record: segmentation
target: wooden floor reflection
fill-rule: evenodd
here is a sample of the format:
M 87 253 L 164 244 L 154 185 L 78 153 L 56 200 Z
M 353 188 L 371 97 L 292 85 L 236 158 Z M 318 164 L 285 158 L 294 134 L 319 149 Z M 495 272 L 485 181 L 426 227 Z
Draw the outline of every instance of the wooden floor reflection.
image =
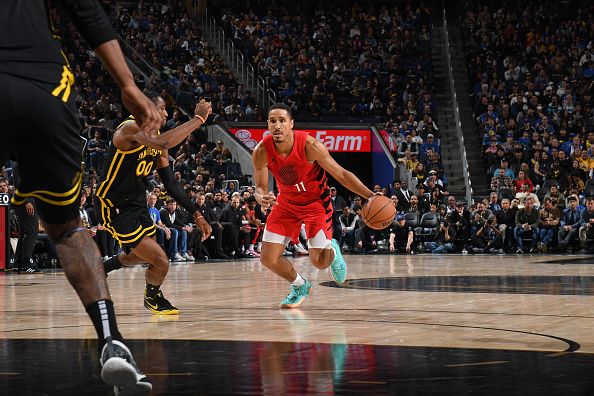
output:
M 180 316 L 155 316 L 143 308 L 144 269 L 140 267 L 113 272 L 108 279 L 116 309 L 120 329 L 127 339 L 138 341 L 133 346 L 159 343 L 161 350 L 168 350 L 168 344 L 210 351 L 210 346 L 229 341 L 258 345 L 258 357 L 251 364 L 258 364 L 259 370 L 278 371 L 280 377 L 246 392 L 255 394 L 266 393 L 261 386 L 285 390 L 268 394 L 298 393 L 324 393 L 317 388 L 289 390 L 284 384 L 281 373 L 305 371 L 336 372 L 337 356 L 346 355 L 353 370 L 359 370 L 357 348 L 386 346 L 387 356 L 404 366 L 409 359 L 422 372 L 434 370 L 438 360 L 441 367 L 484 363 L 493 367 L 525 356 L 538 360 L 557 355 L 557 369 L 571 371 L 576 361 L 591 360 L 594 346 L 594 263 L 584 256 L 492 256 L 432 255 L 400 256 L 377 255 L 373 256 L 346 256 L 350 273 L 344 287 L 335 287 L 327 271 L 316 271 L 304 257 L 294 259 L 298 271 L 314 285 L 312 294 L 299 310 L 278 310 L 278 304 L 288 292 L 288 285 L 261 266 L 257 260 L 173 265 L 163 288 L 165 295 L 182 310 Z M 21 345 L 54 347 L 40 340 L 58 340 L 76 351 L 83 339 L 94 339 L 94 329 L 61 271 L 42 275 L 0 275 L 0 342 L 7 348 L 16 348 L 10 340 Z M 389 384 L 382 376 L 357 376 L 342 367 L 338 369 L 352 381 L 352 387 L 334 387 L 331 393 L 349 393 L 366 389 L 393 395 L 394 387 L 373 388 L 374 381 Z M 272 349 L 275 356 L 299 349 L 299 345 L 314 349 L 327 358 L 312 358 L 316 363 L 286 366 L 273 359 L 267 359 L 264 351 Z M 3 353 L 0 362 L 0 384 L 18 392 L 20 383 L 28 381 L 19 365 L 17 353 L 9 365 Z M 172 392 L 172 386 L 185 378 L 168 373 L 170 383 L 161 390 L 164 395 Z M 81 362 L 76 369 L 83 375 L 97 375 Z M 233 342 L 234 347 L 220 357 L 233 358 L 238 344 Z M 13 369 L 22 374 L 8 381 L 6 373 Z M 184 372 L 182 359 L 177 359 L 176 372 Z M 415 352 L 434 358 L 417 359 Z M 98 384 L 98 394 L 110 394 Z M 482 368 L 479 376 L 494 374 Z M 537 370 L 525 372 L 534 380 Z M 216 349 L 207 354 L 217 360 Z M 548 389 L 533 394 L 552 394 Z M 43 383 L 34 391 L 44 391 Z M 231 393 L 244 391 L 224 388 Z M 147 351 L 134 352 L 144 357 Z M 440 371 L 437 375 L 452 375 Z

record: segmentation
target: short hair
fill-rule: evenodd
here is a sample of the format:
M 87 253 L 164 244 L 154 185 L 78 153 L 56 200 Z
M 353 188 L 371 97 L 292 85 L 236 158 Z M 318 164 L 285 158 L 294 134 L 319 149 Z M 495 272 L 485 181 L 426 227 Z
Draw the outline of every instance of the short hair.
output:
M 577 201 L 577 198 L 574 196 L 572 195 L 568 197 L 568 202 L 575 201 Z
M 158 94 L 156 95 L 150 96 L 150 100 L 156 105 L 158 105 L 159 101 L 163 101 L 165 104 L 165 100 Z
M 362 206 L 360 205 L 354 205 L 353 210 L 354 211 L 361 210 L 362 208 Z
M 586 199 L 586 201 L 594 201 L 594 196 L 587 196 Z
M 176 200 L 173 198 L 169 198 L 166 200 L 166 204 L 175 203 L 176 203 Z
M 293 119 L 293 115 L 292 110 L 290 107 L 283 103 L 273 103 L 275 104 L 271 105 L 268 111 L 268 115 L 272 110 L 277 109 L 281 109 L 286 111 L 291 119 Z

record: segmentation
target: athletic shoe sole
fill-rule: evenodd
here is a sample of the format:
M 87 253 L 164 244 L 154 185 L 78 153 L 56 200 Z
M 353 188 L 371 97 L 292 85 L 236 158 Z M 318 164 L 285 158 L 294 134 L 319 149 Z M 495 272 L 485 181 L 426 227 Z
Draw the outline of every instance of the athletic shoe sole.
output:
M 112 357 L 106 361 L 102 368 L 101 377 L 107 384 L 114 386 L 114 391 L 117 396 L 140 395 L 148 395 L 152 389 L 152 385 L 148 382 L 140 381 L 145 377 L 138 374 L 134 366 L 127 362 L 125 359 L 117 357 Z
M 281 303 L 279 307 L 282 309 L 285 309 L 296 308 L 300 307 L 303 302 L 305 299 L 305 297 L 310 296 L 312 292 L 310 287 L 307 292 L 300 300 L 295 303 L 289 304 L 283 304 Z

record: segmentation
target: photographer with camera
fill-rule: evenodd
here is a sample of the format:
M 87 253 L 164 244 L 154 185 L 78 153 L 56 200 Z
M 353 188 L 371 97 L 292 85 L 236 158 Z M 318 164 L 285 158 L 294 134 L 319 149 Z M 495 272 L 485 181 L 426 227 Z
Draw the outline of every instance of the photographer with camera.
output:
M 472 237 L 472 243 L 473 247 L 471 251 L 473 253 L 488 253 L 495 252 L 502 253 L 503 243 L 503 232 L 500 231 L 497 223 L 497 219 L 495 215 L 490 215 L 487 220 L 483 225 Z
M 434 241 L 429 241 L 424 243 L 424 249 L 429 252 L 437 254 L 440 253 L 450 253 L 455 250 L 453 242 L 456 236 L 456 231 L 447 220 L 441 222 L 438 228 L 435 236 Z

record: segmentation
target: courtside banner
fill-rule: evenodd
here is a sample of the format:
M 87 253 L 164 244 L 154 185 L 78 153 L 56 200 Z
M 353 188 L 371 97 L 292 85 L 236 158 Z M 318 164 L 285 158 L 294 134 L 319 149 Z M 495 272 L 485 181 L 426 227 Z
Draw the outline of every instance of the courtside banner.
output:
M 313 137 L 324 143 L 330 152 L 371 152 L 370 134 L 370 130 L 365 129 L 300 129 L 299 130 L 307 132 Z M 228 128 L 232 133 L 251 150 L 267 135 L 271 133 L 267 129 L 259 128 Z

